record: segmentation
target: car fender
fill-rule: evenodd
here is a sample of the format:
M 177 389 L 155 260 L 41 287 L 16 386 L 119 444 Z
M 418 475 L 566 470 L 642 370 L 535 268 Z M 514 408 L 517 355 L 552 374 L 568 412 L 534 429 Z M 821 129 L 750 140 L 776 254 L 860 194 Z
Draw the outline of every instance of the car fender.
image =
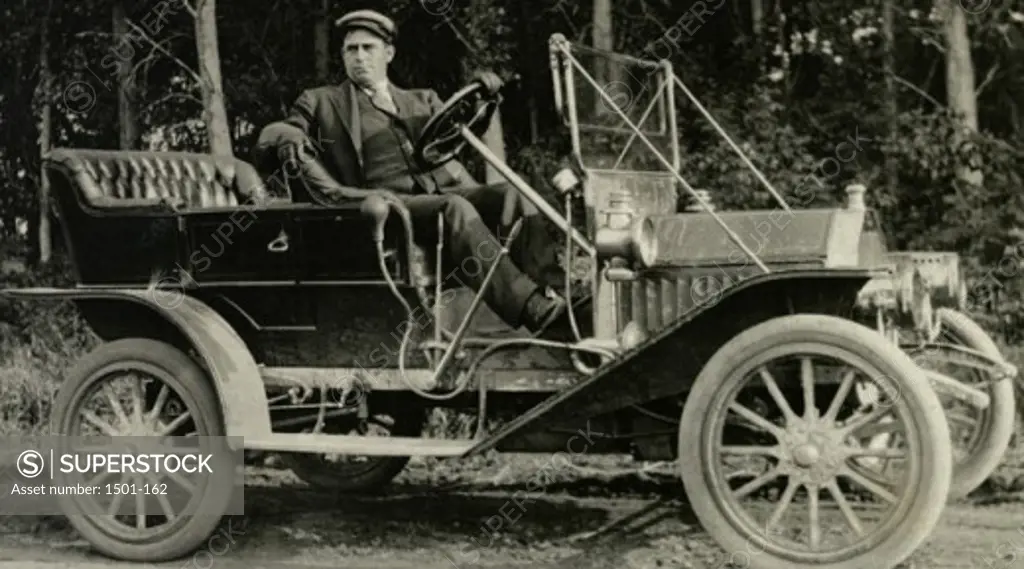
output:
M 222 316 L 203 302 L 185 294 L 175 295 L 172 302 L 167 302 L 168 298 L 159 299 L 148 289 L 105 289 L 101 290 L 42 288 L 0 290 L 4 296 L 16 299 L 72 300 L 83 312 L 103 306 L 104 312 L 113 306 L 123 303 L 146 309 L 176 329 L 198 355 L 214 386 L 224 417 L 226 435 L 230 437 L 257 436 L 269 435 L 271 431 L 270 417 L 259 367 L 242 338 Z M 139 335 L 139 331 L 130 327 L 121 332 L 120 336 Z M 97 331 L 106 340 L 116 339 Z

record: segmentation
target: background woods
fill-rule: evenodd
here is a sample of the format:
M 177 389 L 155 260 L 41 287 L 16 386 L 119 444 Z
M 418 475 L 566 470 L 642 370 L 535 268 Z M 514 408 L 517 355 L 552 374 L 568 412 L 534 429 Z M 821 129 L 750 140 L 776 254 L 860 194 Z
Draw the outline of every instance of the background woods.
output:
M 800 207 L 832 203 L 851 180 L 867 185 L 869 203 L 881 211 L 893 248 L 952 250 L 961 254 L 980 320 L 1009 344 L 1019 343 L 1023 328 L 1024 186 L 1024 0 L 709 0 L 694 2 L 662 0 L 379 0 L 372 2 L 333 0 L 141 0 L 10 0 L 4 3 L 0 63 L 5 72 L 0 92 L 0 237 L 7 281 L 58 284 L 66 277 L 58 222 L 39 212 L 48 199 L 39 156 L 51 147 L 73 147 L 203 151 L 247 158 L 260 127 L 283 116 L 301 89 L 341 78 L 340 41 L 328 23 L 352 9 L 371 7 L 393 15 L 401 30 L 392 78 L 402 86 L 430 86 L 447 98 L 479 67 L 520 74 L 501 110 L 509 163 L 536 181 L 549 177 L 568 140 L 553 109 L 546 39 L 557 31 L 575 41 L 651 59 L 669 58 L 687 85 L 779 189 Z M 696 187 L 709 189 L 719 208 L 765 208 L 773 203 L 744 165 L 683 97 L 678 98 L 679 128 L 684 155 L 683 174 Z M 6 306 L 4 339 L 28 359 L 63 362 L 60 354 L 90 340 L 59 321 Z

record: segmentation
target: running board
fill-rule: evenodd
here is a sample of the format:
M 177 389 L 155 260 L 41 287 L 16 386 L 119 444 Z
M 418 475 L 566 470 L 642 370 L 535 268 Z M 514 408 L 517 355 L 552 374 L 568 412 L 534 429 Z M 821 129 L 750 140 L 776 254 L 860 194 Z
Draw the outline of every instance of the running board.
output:
M 984 409 L 988 408 L 991 402 L 990 395 L 984 391 L 970 386 L 940 373 L 930 370 L 923 370 L 932 387 L 937 393 L 957 399 L 970 405 L 978 409 Z
M 477 442 L 469 439 L 454 440 L 407 437 L 388 437 L 341 435 L 298 433 L 275 433 L 270 435 L 253 438 L 245 436 L 243 444 L 244 450 L 322 454 L 335 454 L 377 456 L 419 456 L 452 457 L 462 456 Z
M 430 390 L 436 388 L 431 383 L 433 372 L 428 369 L 407 369 L 403 372 L 397 369 L 384 368 L 369 370 L 351 367 L 314 368 L 310 367 L 262 367 L 260 371 L 265 386 L 275 388 L 302 387 L 310 388 L 365 389 L 354 382 L 354 377 L 365 380 L 370 391 L 409 391 L 410 384 L 422 390 Z M 479 371 L 486 374 L 489 392 L 542 392 L 546 393 L 557 392 L 578 382 L 584 376 L 575 370 L 541 369 L 501 369 L 487 368 Z M 471 388 L 478 386 L 474 379 Z

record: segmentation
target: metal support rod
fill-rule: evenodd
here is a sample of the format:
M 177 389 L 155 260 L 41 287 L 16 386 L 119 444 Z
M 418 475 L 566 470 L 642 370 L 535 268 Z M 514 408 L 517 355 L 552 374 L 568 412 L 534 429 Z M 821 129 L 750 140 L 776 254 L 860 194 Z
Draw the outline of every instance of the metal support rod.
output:
M 604 57 L 608 59 L 649 69 L 656 69 L 661 65 L 659 61 L 638 58 L 630 55 L 601 49 L 590 46 L 584 44 L 572 43 L 562 34 L 553 34 L 552 41 L 561 47 L 583 53 L 587 53 Z
M 919 358 L 928 354 L 941 355 L 943 363 L 957 365 L 970 368 L 993 376 L 993 381 L 999 381 L 1016 377 L 1018 373 L 1016 366 L 1000 358 L 996 359 L 981 351 L 964 346 L 942 342 L 931 342 L 923 345 L 900 345 L 902 349 L 914 358 Z
M 622 150 L 611 169 L 616 170 L 625 158 L 629 150 L 638 135 L 635 132 L 630 134 L 629 138 L 624 145 Z M 638 120 L 637 124 L 640 125 L 646 121 L 660 99 L 664 95 L 660 91 L 657 96 L 654 97 L 644 112 Z
M 436 368 L 431 381 L 431 385 L 437 385 L 451 363 L 455 355 L 460 350 L 462 339 L 467 331 L 472 320 L 482 301 L 484 292 L 489 285 L 500 262 L 509 252 L 508 246 L 515 240 L 522 228 L 523 219 L 519 218 L 512 228 L 506 245 L 502 247 L 487 273 L 479 289 L 476 293 L 468 309 Z
M 556 113 L 563 118 L 563 123 L 566 116 L 564 113 L 563 104 L 561 70 L 562 67 L 558 55 L 558 50 L 555 43 L 556 39 L 553 35 L 549 44 L 549 62 L 552 75 L 554 100 Z
M 442 320 L 442 304 L 441 300 L 442 296 L 443 279 L 435 277 L 435 293 L 433 305 L 434 325 L 434 341 L 441 341 L 444 326 Z M 438 227 L 438 240 L 436 248 L 435 273 L 438 277 L 443 274 L 443 269 L 444 247 L 445 243 L 444 234 L 444 218 L 443 213 L 439 213 L 437 217 Z
M 484 157 L 487 162 L 491 165 L 560 229 L 570 234 L 574 242 L 590 256 L 596 256 L 596 250 L 589 240 L 570 225 L 568 221 L 535 190 L 488 149 L 486 145 L 468 128 L 463 126 L 460 132 L 467 142 Z
M 667 60 L 663 60 L 663 71 L 665 78 L 665 84 L 663 87 L 665 91 L 667 108 L 667 112 L 669 119 L 669 132 L 670 142 L 673 159 L 673 170 L 678 171 L 681 167 L 681 155 L 679 143 L 678 125 L 676 120 L 677 112 L 674 94 L 674 88 L 676 77 L 671 63 Z
M 570 131 L 571 146 L 574 153 L 578 156 L 582 156 L 582 146 L 580 138 L 576 90 L 574 76 L 574 67 L 563 61 L 562 64 L 563 69 L 564 93 L 565 102 Z M 586 203 L 589 203 L 589 197 L 585 186 L 584 198 Z M 570 45 L 563 41 L 560 45 Z
M 673 76 L 675 83 L 679 86 L 694 105 L 737 154 L 765 187 L 776 199 L 780 204 L 783 209 L 790 213 L 792 211 L 782 196 L 771 184 L 761 172 L 731 138 L 713 117 L 677 76 Z
M 572 65 L 596 90 L 599 95 L 619 114 L 621 119 L 629 126 L 648 147 L 652 153 L 663 165 L 684 187 L 697 202 L 705 206 L 706 213 L 712 216 L 738 247 L 765 273 L 771 273 L 770 269 L 764 263 L 741 239 L 710 206 L 704 198 L 685 180 L 673 166 L 643 134 L 639 129 L 619 107 L 589 73 L 564 49 Z
M 972 406 L 977 409 L 982 410 L 988 408 L 991 402 L 990 396 L 986 392 L 963 383 L 944 374 L 930 370 L 922 369 L 925 376 L 934 390 L 939 393 L 956 399 Z

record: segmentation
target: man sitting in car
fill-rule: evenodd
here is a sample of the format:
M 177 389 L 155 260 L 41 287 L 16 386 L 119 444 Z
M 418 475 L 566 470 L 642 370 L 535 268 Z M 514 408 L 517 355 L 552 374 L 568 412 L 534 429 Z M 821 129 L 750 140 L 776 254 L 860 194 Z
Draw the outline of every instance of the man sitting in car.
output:
M 459 279 L 477 291 L 494 261 L 498 266 L 482 300 L 514 329 L 523 326 L 534 332 L 549 325 L 565 313 L 566 302 L 552 290 L 563 283 L 564 274 L 546 235 L 545 218 L 508 183 L 483 185 L 455 160 L 430 172 L 420 172 L 412 159 L 412 146 L 428 119 L 443 105 L 434 89 L 401 89 L 388 80 L 388 66 L 395 56 L 396 25 L 390 18 L 369 9 L 349 13 L 336 22 L 343 35 L 343 59 L 347 79 L 338 84 L 303 90 L 285 120 L 267 126 L 261 133 L 256 154 L 276 151 L 280 163 L 297 165 L 304 181 L 322 195 L 334 201 L 359 200 L 378 193 L 403 202 L 412 216 L 415 241 L 428 247 L 437 241 L 437 213 L 443 214 L 449 263 L 462 269 Z M 495 235 L 505 233 L 518 216 L 523 216 L 523 229 L 510 247 L 510 256 L 495 259 L 500 242 Z M 476 78 L 493 95 L 502 85 L 494 73 L 482 72 Z M 311 140 L 321 141 L 323 147 L 314 150 Z

